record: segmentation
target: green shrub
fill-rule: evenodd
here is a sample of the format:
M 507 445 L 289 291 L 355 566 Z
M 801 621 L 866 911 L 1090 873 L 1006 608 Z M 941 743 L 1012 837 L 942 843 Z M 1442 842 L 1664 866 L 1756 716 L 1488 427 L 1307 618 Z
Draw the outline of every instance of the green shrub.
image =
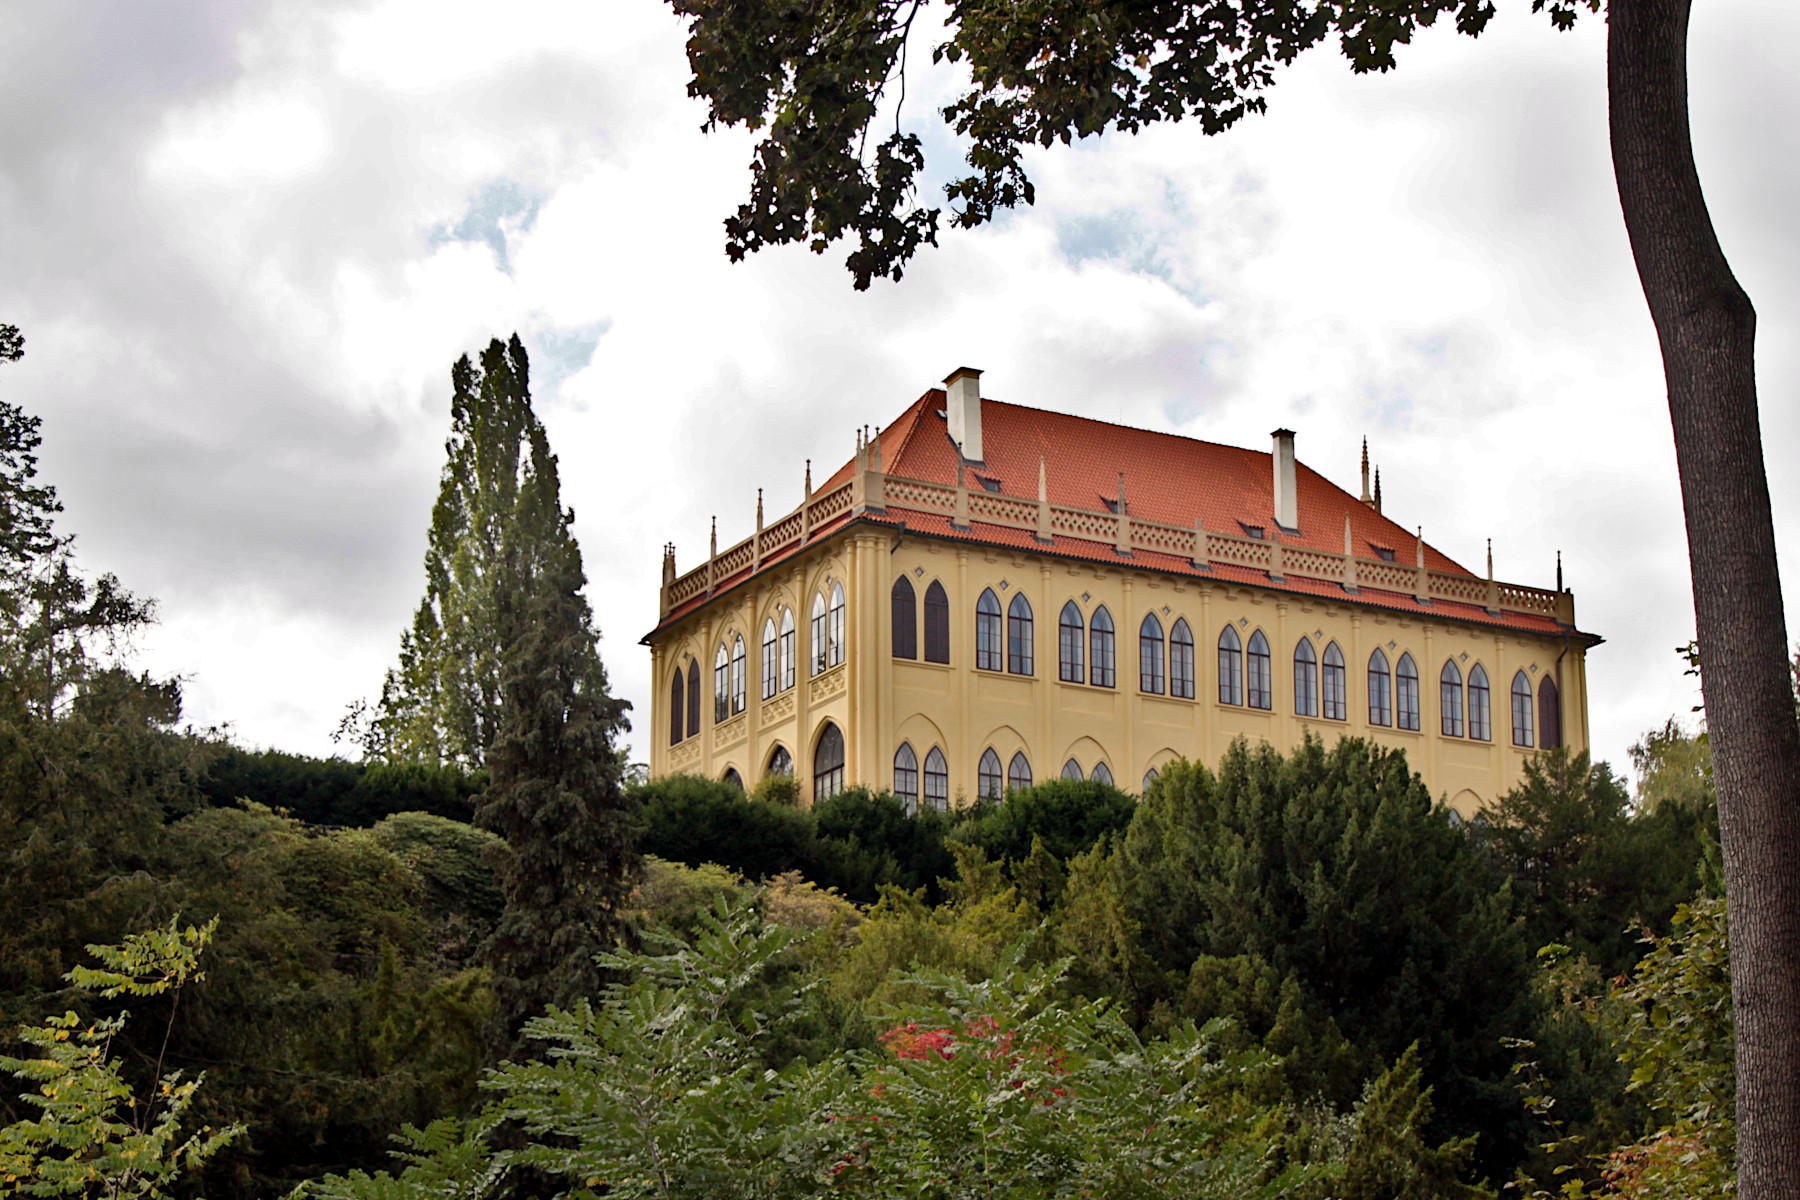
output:
M 1046 850 L 1064 862 L 1087 851 L 1106 833 L 1122 833 L 1130 824 L 1137 804 L 1132 797 L 1117 788 L 1101 782 L 1057 779 L 1008 792 L 1003 800 L 986 800 L 958 815 L 951 837 L 958 841 L 981 847 L 992 859 L 1022 862 L 1030 856 L 1034 837 L 1041 839 Z

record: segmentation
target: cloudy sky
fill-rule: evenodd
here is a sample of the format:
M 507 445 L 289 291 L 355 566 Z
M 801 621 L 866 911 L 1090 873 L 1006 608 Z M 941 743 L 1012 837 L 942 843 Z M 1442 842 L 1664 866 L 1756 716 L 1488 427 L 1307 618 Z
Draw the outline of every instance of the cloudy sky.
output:
M 1267 113 L 1216 139 L 1176 126 L 1032 156 L 1040 204 L 975 233 L 950 233 L 898 283 L 855 294 L 837 256 L 786 250 L 729 265 L 719 225 L 745 189 L 748 140 L 699 132 L 703 111 L 685 95 L 684 28 L 655 0 L 346 0 L 27 0 L 10 5 L 0 56 L 0 317 L 25 329 L 27 358 L 0 371 L 2 394 L 44 417 L 43 474 L 59 487 L 84 562 L 159 600 L 162 623 L 139 647 L 146 666 L 185 676 L 191 718 L 230 725 L 241 742 L 323 754 L 344 705 L 375 690 L 422 590 L 421 556 L 448 423 L 448 364 L 516 328 L 533 351 L 538 407 L 560 455 L 616 689 L 648 711 L 648 655 L 636 642 L 655 620 L 660 545 L 673 539 L 683 569 L 702 558 L 711 513 L 725 544 L 749 532 L 758 486 L 776 513 L 799 501 L 803 458 L 829 469 L 851 455 L 855 427 L 885 422 L 957 365 L 980 367 L 989 396 L 1260 448 L 1277 424 L 1295 428 L 1302 461 L 1354 488 L 1361 435 L 1382 467 L 1387 511 L 1474 568 L 1491 536 L 1501 578 L 1549 587 L 1560 548 L 1582 625 L 1608 639 L 1589 659 L 1596 749 L 1621 767 L 1636 736 L 1697 700 L 1671 648 L 1692 636 L 1685 547 L 1657 350 L 1618 214 L 1606 144 L 1602 23 L 1560 35 L 1514 0 L 1478 42 L 1437 30 L 1403 52 L 1397 73 L 1357 79 L 1326 49 L 1284 73 Z M 1792 612 L 1800 611 L 1797 385 L 1800 381 L 1800 72 L 1800 7 L 1781 0 L 1709 0 L 1696 6 L 1692 47 L 1695 142 L 1704 184 L 1727 254 L 1757 306 L 1764 433 Z M 951 81 L 917 78 L 909 114 L 948 169 L 930 106 Z

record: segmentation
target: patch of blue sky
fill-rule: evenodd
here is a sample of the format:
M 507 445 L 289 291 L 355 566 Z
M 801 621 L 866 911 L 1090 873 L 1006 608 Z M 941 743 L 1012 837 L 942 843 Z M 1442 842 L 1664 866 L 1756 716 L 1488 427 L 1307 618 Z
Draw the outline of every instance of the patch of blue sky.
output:
M 489 182 L 477 194 L 460 219 L 453 223 L 442 223 L 427 232 L 427 241 L 432 247 L 457 242 L 484 242 L 493 252 L 498 266 L 504 273 L 511 274 L 509 237 L 530 231 L 536 221 L 544 196 L 527 190 L 513 180 L 502 178 Z
M 590 365 L 599 342 L 611 326 L 611 321 L 599 321 L 578 326 L 564 327 L 545 327 L 534 330 L 527 338 L 531 359 L 534 394 L 541 396 L 554 395 L 564 381 Z M 575 407 L 580 410 L 586 407 L 578 402 Z

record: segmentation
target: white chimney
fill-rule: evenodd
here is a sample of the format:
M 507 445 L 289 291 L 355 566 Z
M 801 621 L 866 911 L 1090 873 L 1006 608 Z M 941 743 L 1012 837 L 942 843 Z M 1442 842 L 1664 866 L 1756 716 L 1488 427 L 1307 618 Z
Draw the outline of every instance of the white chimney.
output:
M 1287 429 L 1278 429 L 1272 433 L 1273 443 L 1272 457 L 1274 514 L 1277 525 L 1287 531 L 1298 530 L 1296 491 L 1296 472 L 1294 443 L 1295 433 Z
M 945 381 L 947 396 L 946 413 L 949 435 L 959 448 L 963 458 L 972 462 L 983 462 L 982 426 L 981 419 L 980 370 L 964 367 L 953 372 Z

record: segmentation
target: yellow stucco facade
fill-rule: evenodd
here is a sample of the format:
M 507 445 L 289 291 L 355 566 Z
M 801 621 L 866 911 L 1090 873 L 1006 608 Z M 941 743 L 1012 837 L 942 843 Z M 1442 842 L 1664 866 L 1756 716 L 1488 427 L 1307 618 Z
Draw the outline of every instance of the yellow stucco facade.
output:
M 1341 596 L 1184 575 L 1024 548 L 976 544 L 853 519 L 670 619 L 646 638 L 654 663 L 652 775 L 688 772 L 755 785 L 785 750 L 807 800 L 813 798 L 816 751 L 829 726 L 842 732 L 844 783 L 893 788 L 896 752 L 905 744 L 919 765 L 941 750 L 952 805 L 979 795 L 978 764 L 990 747 L 1003 768 L 1022 755 L 1035 782 L 1056 778 L 1072 759 L 1087 776 L 1101 763 L 1119 786 L 1137 792 L 1148 772 L 1179 756 L 1215 765 L 1234 737 L 1289 749 L 1310 732 L 1327 741 L 1357 735 L 1403 751 L 1434 793 L 1466 816 L 1517 783 L 1542 731 L 1515 745 L 1512 684 L 1522 674 L 1535 701 L 1547 675 L 1559 699 L 1561 740 L 1576 752 L 1588 748 L 1586 649 L 1593 639 L 1573 631 L 1573 598 L 1560 592 L 1567 620 L 1558 634 L 1428 612 L 1402 611 Z M 1072 601 L 1087 624 L 1103 605 L 1115 629 L 1115 686 L 1063 681 L 1059 667 L 1059 613 Z M 896 657 L 891 593 L 903 575 L 921 602 L 935 581 L 948 599 L 949 663 Z M 978 668 L 976 605 L 990 588 L 1004 611 L 1022 594 L 1032 612 L 1032 673 Z M 1267 709 L 1220 701 L 1218 640 L 1228 625 L 1246 648 L 1259 630 L 1269 647 L 1272 694 Z M 1194 640 L 1192 698 L 1170 695 L 1166 642 L 1161 695 L 1145 691 L 1139 667 L 1139 628 L 1150 613 L 1166 635 L 1184 621 Z M 1344 663 L 1344 720 L 1297 713 L 1294 657 L 1302 637 L 1321 662 L 1335 645 Z M 1371 723 L 1369 662 L 1378 647 L 1392 671 L 1408 656 L 1417 669 L 1418 730 L 1398 728 L 1394 676 L 1390 676 L 1387 725 Z M 785 613 L 793 619 L 793 683 L 785 687 L 778 646 L 773 681 L 765 684 L 763 631 L 783 626 Z M 843 592 L 841 645 L 835 653 L 814 643 L 814 603 L 829 606 L 839 586 Z M 1448 662 L 1462 681 L 1460 735 L 1445 734 L 1441 676 Z M 701 684 L 698 723 L 672 720 L 676 672 Z M 1488 737 L 1475 737 L 1469 681 L 1479 666 L 1489 685 Z M 722 646 L 727 663 L 724 698 L 716 697 L 714 668 Z M 743 667 L 730 666 L 741 637 Z

